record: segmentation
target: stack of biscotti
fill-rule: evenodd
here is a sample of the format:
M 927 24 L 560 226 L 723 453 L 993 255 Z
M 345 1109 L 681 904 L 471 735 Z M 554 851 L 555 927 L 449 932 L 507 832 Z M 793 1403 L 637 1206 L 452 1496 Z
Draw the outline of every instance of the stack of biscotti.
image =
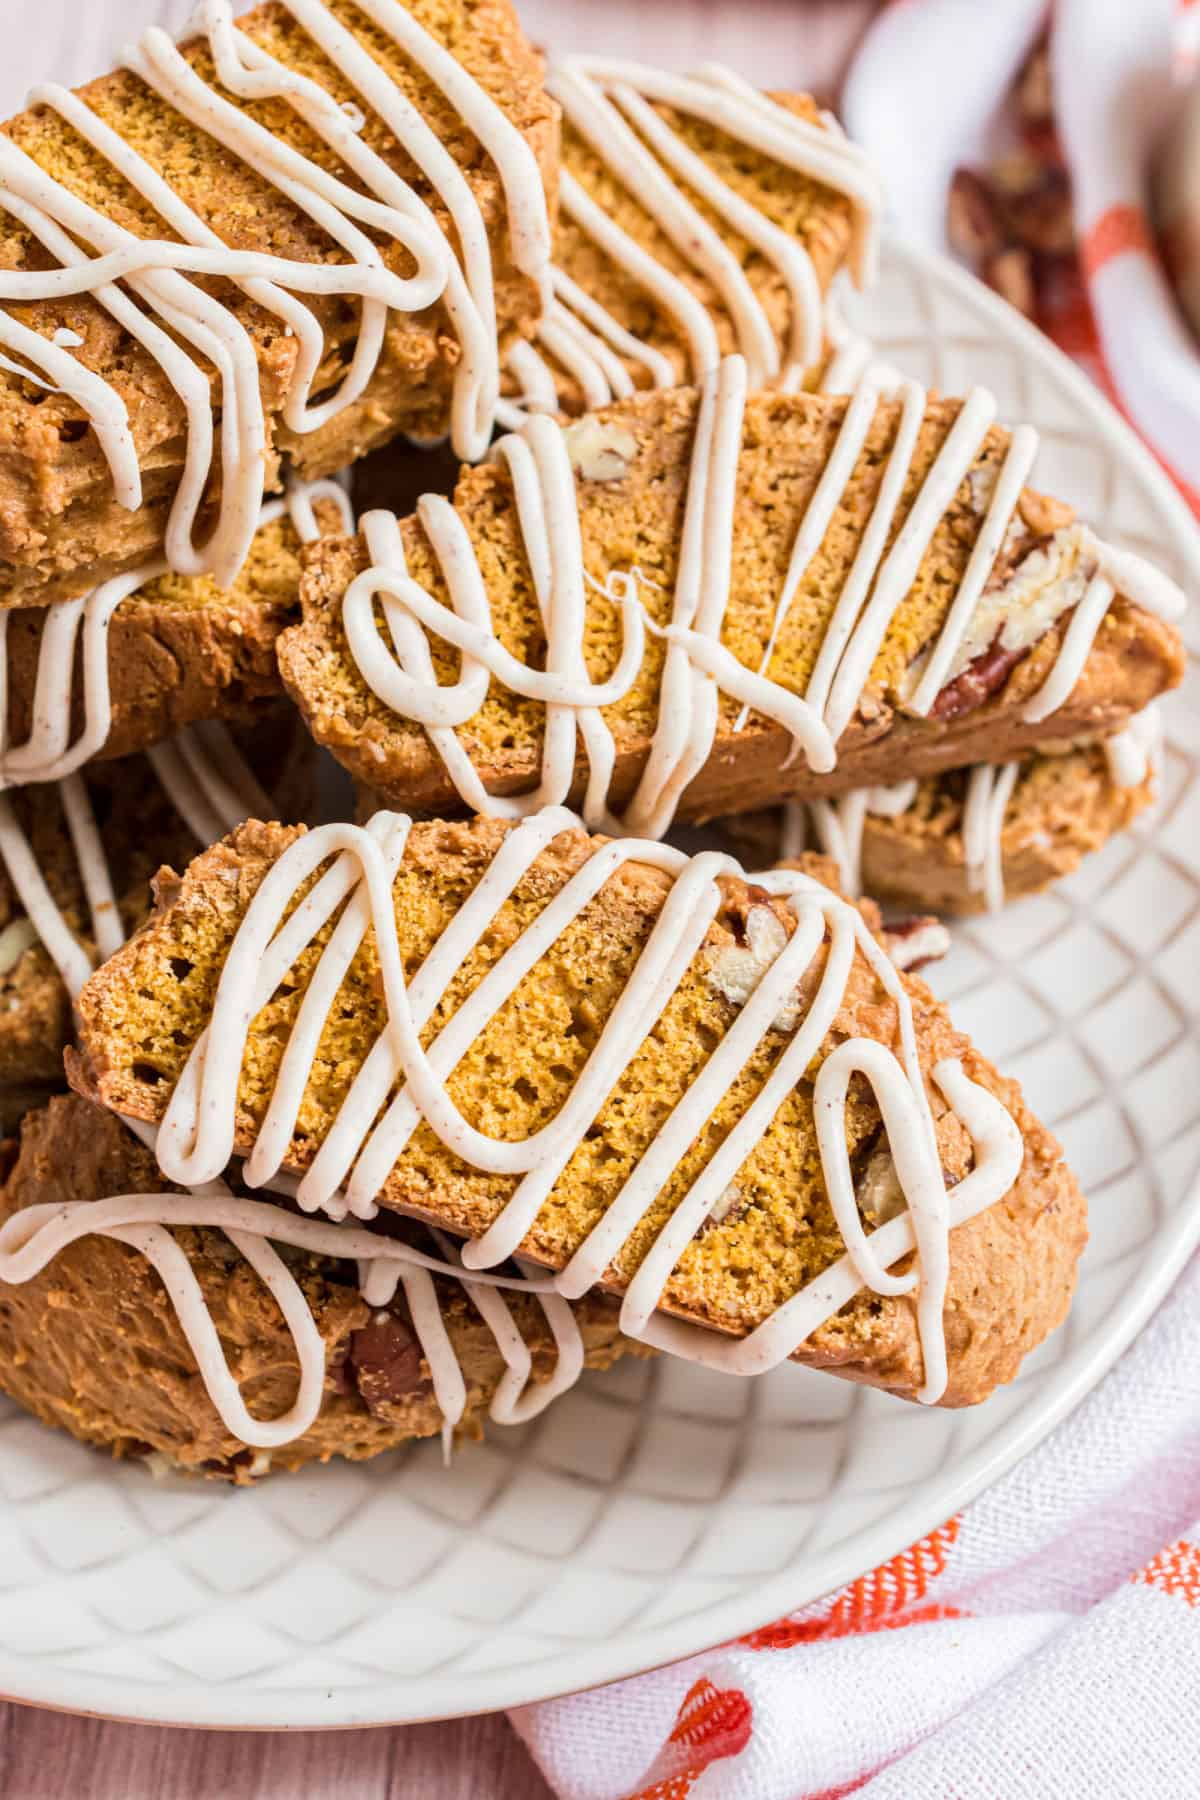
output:
M 77 218 L 96 250 L 179 231 L 199 246 L 228 245 L 214 260 L 221 315 L 193 300 L 184 274 L 165 300 L 235 345 L 258 389 L 238 396 L 244 424 L 258 424 L 258 488 L 276 485 L 281 454 L 307 479 L 332 472 L 400 430 L 428 438 L 447 428 L 465 329 L 487 326 L 494 357 L 540 310 L 556 164 L 557 115 L 541 84 L 541 66 L 505 0 L 415 0 L 393 19 L 332 0 L 307 9 L 307 29 L 286 5 L 270 0 L 222 32 L 220 14 L 177 48 L 160 32 L 146 31 L 126 67 L 72 96 L 37 89 L 35 106 L 8 124 L 2 183 L 19 197 L 37 172 L 61 185 L 57 211 L 38 188 L 50 217 Z M 1 543 L 8 604 L 45 602 L 86 592 L 105 576 L 133 569 L 162 551 L 196 428 L 166 349 L 91 281 L 79 291 L 30 276 L 12 292 L 30 303 L 9 310 L 30 360 L 37 333 L 90 375 L 94 387 L 66 393 L 3 371 L 4 504 Z M 360 392 L 315 418 L 291 416 L 299 380 L 319 403 L 342 388 L 368 324 L 355 297 L 370 270 L 407 278 L 415 260 L 429 268 L 415 307 L 372 300 L 382 329 L 376 354 L 354 376 Z M 93 398 L 97 379 L 123 423 L 142 488 L 135 509 L 120 500 Z M 38 271 L 63 248 L 36 219 L 19 214 L 7 223 L 8 269 Z M 477 297 L 452 303 L 445 277 L 452 234 L 470 225 L 486 275 Z M 237 443 L 220 442 L 199 518 L 205 522 L 227 485 L 247 474 Z M 337 292 L 305 287 L 305 269 L 318 270 L 338 255 L 348 281 Z M 242 270 L 255 267 L 291 293 L 245 288 Z M 346 70 L 375 82 L 381 107 L 371 106 Z M 213 405 L 231 404 L 214 369 Z M 281 97 L 297 76 L 312 85 L 291 99 Z M 352 190 L 355 174 L 370 191 L 375 210 Z M 405 228 L 400 195 L 417 226 Z
M 267 3 L 233 23 L 222 6 L 207 9 L 182 44 L 148 29 L 117 71 L 76 93 L 40 88 L 0 142 L 6 249 L 0 287 L 0 789 L 0 881 L 6 1089 L 59 1077 L 79 959 L 105 955 L 145 908 L 148 878 L 160 861 L 179 861 L 248 812 L 305 817 L 311 760 L 285 717 L 274 642 L 296 615 L 301 541 L 353 524 L 345 492 L 320 476 L 396 433 L 451 431 L 461 449 L 479 450 L 507 344 L 536 318 L 544 296 L 557 157 L 557 111 L 542 89 L 540 64 L 504 0 L 418 5 L 393 17 L 320 0 L 298 9 Z M 122 285 L 88 258 L 124 257 Z M 472 267 L 450 277 L 465 234 Z M 356 106 L 357 81 L 376 103 Z
M 958 911 L 1042 884 L 1127 821 L 1149 795 L 1154 757 L 1146 711 L 1182 673 L 1173 586 L 1029 487 L 1033 434 L 1001 429 L 986 391 L 946 400 L 883 368 L 841 319 L 840 288 L 872 277 L 878 182 L 832 120 L 802 96 L 760 95 L 723 70 L 680 79 L 623 60 L 571 59 L 544 72 L 505 0 L 277 0 L 236 21 L 214 3 L 181 47 L 149 31 L 121 71 L 74 97 L 46 89 L 0 145 L 0 176 L 17 222 L 0 288 L 8 504 L 0 531 L 7 682 L 0 776 L 56 784 L 0 799 L 13 1097 L 69 1068 L 78 1093 L 27 1117 L 0 1205 L 0 1383 L 45 1419 L 117 1452 L 233 1480 L 534 1413 L 588 1365 L 648 1347 L 751 1373 L 789 1355 L 912 1398 L 959 1405 L 983 1398 L 1064 1315 L 1084 1234 L 1082 1200 L 1054 1142 L 908 970 L 938 941 L 928 921 L 888 937 L 863 894 Z M 316 744 L 405 815 L 299 833 L 262 821 L 303 815 L 262 735 L 286 692 Z M 645 841 L 722 813 L 749 844 L 781 803 L 788 815 L 761 879 Z M 332 471 L 399 435 L 407 444 L 356 473 L 361 534 Z M 800 856 L 802 825 L 834 863 Z
M 154 869 L 186 859 L 245 815 L 294 819 L 310 810 L 311 760 L 282 696 L 274 640 L 297 613 L 300 544 L 347 518 L 345 495 L 323 477 L 399 433 L 427 441 L 444 432 L 462 457 L 487 451 L 507 352 L 547 302 L 559 117 L 507 0 L 383 6 L 268 3 L 234 22 L 224 6 L 205 7 L 180 45 L 152 28 L 125 54 L 125 67 L 76 94 L 41 88 L 0 145 L 6 250 L 1 278 L 0 631 L 4 664 L 0 725 L 0 813 L 0 973 L 6 992 L 0 1078 L 6 1127 L 60 1082 L 82 980 L 143 917 Z M 561 1364 L 619 1354 L 611 1307 L 547 1310 L 521 1292 L 503 1318 L 451 1278 L 416 1296 L 406 1345 L 345 1280 L 341 1252 L 311 1258 L 311 1282 L 328 1284 L 342 1328 L 328 1364 L 355 1400 L 323 1408 L 286 1458 L 368 1453 L 443 1423 L 471 1429 L 485 1401 L 507 1416 Z M 10 1345 L 13 1391 L 43 1414 L 86 1407 L 86 1366 L 101 1384 L 147 1354 L 181 1369 L 174 1411 L 162 1384 L 156 1427 L 138 1434 L 171 1459 L 243 1478 L 247 1461 L 214 1412 L 188 1424 L 183 1401 L 195 1384 L 195 1342 L 178 1333 L 130 1347 L 126 1306 L 161 1312 L 158 1275 L 123 1248 L 107 1296 L 86 1294 L 105 1266 L 91 1237 L 54 1263 L 81 1276 L 77 1367 L 59 1363 L 40 1394 L 14 1369 L 27 1361 L 18 1337 Z M 148 1152 L 122 1132 L 115 1146 L 75 1108 L 34 1119 L 9 1195 L 18 1206 L 164 1185 Z M 221 1234 L 184 1233 L 206 1299 L 240 1355 L 269 1370 L 290 1341 L 264 1292 L 248 1338 L 231 1327 L 251 1272 Z M 452 1359 L 432 1400 L 423 1358 Z M 62 1300 L 55 1273 L 36 1291 L 43 1311 Z M 83 1436 L 115 1438 L 93 1394 L 96 1427 Z

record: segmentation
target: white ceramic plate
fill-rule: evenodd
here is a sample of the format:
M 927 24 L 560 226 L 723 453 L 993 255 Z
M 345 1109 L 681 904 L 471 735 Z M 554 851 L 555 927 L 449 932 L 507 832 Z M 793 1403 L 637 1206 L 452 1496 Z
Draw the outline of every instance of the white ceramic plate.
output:
M 751 1384 L 666 1361 L 628 1364 L 586 1382 L 530 1427 L 492 1434 L 444 1470 L 437 1447 L 270 1481 L 248 1492 L 150 1479 L 141 1467 L 113 1465 L 9 1408 L 0 1415 L 0 1691 L 20 1699 L 144 1720 L 242 1726 L 351 1726 L 495 1709 L 626 1676 L 754 1628 L 868 1569 L 938 1524 L 1019 1458 L 1081 1398 L 1149 1316 L 1200 1235 L 1200 789 L 1200 701 L 1194 688 L 1170 703 L 1167 789 L 1157 815 L 1053 893 L 962 931 L 935 980 L 984 1049 L 1023 1080 L 1036 1110 L 1060 1133 L 1091 1198 L 1092 1236 L 1072 1317 L 1005 1392 L 966 1414 L 920 1409 L 791 1367 Z M 1200 590 L 1200 546 L 1188 514 L 1146 453 L 1092 387 L 1015 314 L 949 265 L 893 246 L 863 321 L 890 360 L 952 393 L 980 380 L 997 390 L 1005 415 L 1034 421 L 1046 440 L 1036 479 L 1077 503 L 1109 536 L 1155 555 L 1174 575 Z

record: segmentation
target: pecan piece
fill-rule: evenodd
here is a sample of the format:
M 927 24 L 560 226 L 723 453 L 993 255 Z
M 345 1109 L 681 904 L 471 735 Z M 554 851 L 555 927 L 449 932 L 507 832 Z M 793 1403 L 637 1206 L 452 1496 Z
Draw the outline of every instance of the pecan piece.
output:
M 1071 192 L 1068 176 L 1063 169 L 1042 166 L 1036 181 L 1030 186 L 1007 197 L 1003 204 L 1003 215 L 1010 234 L 1020 246 L 1044 256 L 1063 256 L 1073 251 L 1075 236 Z
M 1053 118 L 1053 89 L 1048 42 L 1043 40 L 1030 51 L 1018 75 L 1015 87 L 1015 100 L 1019 117 L 1023 125 L 1036 126 L 1048 124 Z
M 911 915 L 888 923 L 885 928 L 888 952 L 895 967 L 908 973 L 915 973 L 946 954 L 950 947 L 950 935 L 940 920 L 928 915 Z
M 945 723 L 959 719 L 977 708 L 1002 687 L 1015 667 L 1029 654 L 1030 646 L 1016 650 L 1007 650 L 1002 645 L 1001 634 L 997 633 L 990 646 L 978 656 L 938 693 L 929 711 L 929 718 Z
M 745 1215 L 749 1208 L 749 1203 L 735 1184 L 730 1184 L 716 1200 L 694 1234 L 695 1240 L 701 1240 L 711 1231 L 719 1226 L 735 1222 Z
M 382 1310 L 374 1313 L 368 1324 L 353 1332 L 346 1361 L 368 1410 L 378 1417 L 386 1407 L 402 1404 L 429 1390 L 429 1382 L 422 1372 L 422 1357 L 420 1345 L 412 1328 L 392 1312 Z
M 1036 295 L 1034 283 L 1032 259 L 1028 251 L 1017 245 L 1010 245 L 991 255 L 984 258 L 981 270 L 982 277 L 989 286 L 1024 316 L 1033 318 L 1036 308 Z
M 1003 248 L 1004 239 L 995 194 L 984 178 L 969 169 L 961 168 L 955 172 L 948 197 L 947 236 L 952 249 L 973 265 Z

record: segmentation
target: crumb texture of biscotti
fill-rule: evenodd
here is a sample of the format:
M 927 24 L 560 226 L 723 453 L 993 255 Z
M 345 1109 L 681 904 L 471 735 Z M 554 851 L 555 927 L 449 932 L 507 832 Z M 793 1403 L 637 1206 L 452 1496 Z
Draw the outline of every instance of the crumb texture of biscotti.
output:
M 68 1065 L 73 1086 L 115 1110 L 156 1122 L 208 1017 L 230 942 L 264 876 L 296 834 L 252 823 L 197 859 L 182 878 L 160 883 L 160 909 L 148 927 L 88 982 L 81 997 L 81 1051 Z M 1017 1089 L 978 1056 L 921 982 L 907 981 L 923 1070 L 945 1057 L 961 1057 L 969 1075 L 1003 1100 L 1020 1127 L 1025 1147 L 1020 1177 L 1005 1199 L 954 1232 L 946 1314 L 951 1404 L 973 1401 L 1013 1373 L 1022 1355 L 1063 1317 L 1085 1233 L 1083 1200 L 1054 1140 L 1028 1112 Z M 841 1255 L 844 1246 L 828 1200 L 814 1123 L 812 1078 L 835 1042 L 858 1035 L 897 1048 L 898 1009 L 859 950 L 831 1033 L 736 1174 L 736 1204 L 688 1243 L 662 1293 L 664 1308 L 720 1331 L 743 1336 Z M 474 1127 L 496 1139 L 524 1139 L 558 1114 L 637 964 L 671 885 L 663 872 L 628 860 L 571 922 L 461 1056 L 446 1082 L 452 1100 Z M 733 877 L 723 879 L 721 909 L 659 1018 L 604 1101 L 523 1239 L 522 1253 L 560 1268 L 600 1219 L 740 1013 L 721 968 L 743 950 L 751 910 L 765 905 L 787 933 L 795 922 L 789 908 Z M 413 825 L 393 889 L 396 930 L 409 979 L 490 865 L 508 827 L 481 820 Z M 387 1018 L 375 939 L 369 931 L 346 974 L 316 1051 L 284 1162 L 297 1173 L 309 1166 Z M 422 1122 L 382 1184 L 379 1202 L 476 1238 L 495 1221 L 516 1182 L 461 1161 Z M 861 1294 L 800 1347 L 799 1359 L 911 1396 L 920 1384 L 920 1344 L 911 1299 Z M 604 1273 L 604 1288 L 623 1290 L 679 1201 L 766 1080 L 788 1038 L 773 1030 L 762 1039 Z M 567 830 L 542 852 L 450 982 L 424 1033 L 428 1042 L 597 846 L 585 833 Z M 237 1096 L 236 1147 L 248 1150 L 261 1124 L 293 1023 L 329 929 L 325 927 L 252 1023 Z M 870 1087 L 851 1089 L 845 1129 L 852 1168 L 860 1174 L 880 1144 L 881 1118 Z M 960 1179 L 974 1160 L 970 1137 L 931 1084 L 940 1156 L 949 1181 Z M 824 950 L 800 986 L 817 979 Z
M 702 819 L 794 797 L 808 798 L 1013 755 L 1035 743 L 1111 731 L 1183 677 L 1183 652 L 1175 629 L 1119 596 L 1110 608 L 1070 699 L 1036 725 L 1022 718 L 1023 703 L 1039 691 L 1061 647 L 1066 620 L 1058 619 L 988 697 L 948 721 L 904 711 L 908 673 L 945 622 L 982 526 L 983 506 L 1011 440 L 994 426 L 969 473 L 939 518 L 914 578 L 891 620 L 829 774 L 813 773 L 780 726 L 754 712 L 740 729 L 740 703 L 723 692 L 712 753 L 679 802 L 678 817 Z M 634 397 L 595 416 L 630 446 L 623 473 L 576 482 L 587 589 L 583 650 L 590 679 L 608 679 L 620 658 L 621 612 L 602 589 L 614 572 L 639 571 L 638 599 L 656 623 L 668 622 L 679 564 L 697 398 L 689 389 Z M 330 539 L 313 548 L 302 580 L 302 621 L 279 639 L 282 679 L 318 739 L 360 780 L 400 807 L 444 813 L 463 809 L 461 799 L 421 725 L 401 718 L 367 685 L 351 654 L 343 620 L 345 591 L 370 562 L 363 540 Z M 757 669 L 767 648 L 795 537 L 845 418 L 845 400 L 766 393 L 746 401 L 733 527 L 729 596 L 720 641 L 746 668 Z M 788 693 L 803 694 L 867 527 L 901 417 L 897 402 L 879 405 L 862 450 L 780 628 L 765 672 Z M 463 471 L 454 505 L 478 556 L 496 640 L 534 669 L 545 655 L 545 634 L 507 470 L 495 465 Z M 456 734 L 490 794 L 517 795 L 535 787 L 541 766 L 546 708 L 491 680 L 484 703 Z M 616 747 L 609 803 L 625 805 L 645 767 L 658 718 L 665 642 L 648 633 L 638 676 L 625 696 L 601 710 Z M 892 538 L 958 416 L 960 402 L 935 399 L 927 405 Z M 431 596 L 448 603 L 446 584 L 420 523 L 406 518 L 402 530 L 409 573 Z M 1071 510 L 1025 490 L 1019 510 L 1030 539 L 1070 523 Z M 456 680 L 459 655 L 432 633 L 429 644 L 439 683 Z M 581 804 L 587 765 L 579 754 L 570 803 Z
M 136 565 L 157 551 L 185 456 L 185 415 L 182 401 L 156 360 L 91 294 L 9 307 L 22 323 L 47 336 L 65 328 L 80 340 L 74 356 L 109 382 L 125 406 L 144 479 L 144 504 L 133 514 L 118 506 L 96 434 L 76 400 L 0 370 L 0 555 L 6 604 L 31 605 L 80 593 L 107 575 Z M 298 341 L 282 321 L 228 282 L 212 283 L 254 348 L 267 426 L 267 479 L 274 483 L 280 453 L 287 453 L 306 478 L 330 472 L 403 429 L 428 437 L 445 428 L 459 345 L 442 303 L 414 314 L 390 313 L 382 357 L 367 389 L 355 404 L 307 434 L 286 429 L 280 414 L 297 369 Z M 310 263 L 346 260 L 346 250 L 288 196 L 161 99 L 138 76 L 124 69 L 95 80 L 80 92 L 102 122 L 118 132 L 229 247 Z M 497 169 L 444 93 L 350 0 L 325 0 L 330 12 L 382 66 L 402 99 L 416 108 L 466 180 L 486 232 L 493 269 L 497 331 L 502 345 L 535 319 L 541 306 L 536 283 L 511 261 L 507 204 Z M 553 205 L 558 136 L 557 111 L 541 88 L 542 61 L 523 36 L 510 0 L 406 0 L 405 8 L 497 104 L 531 147 Z M 29 158 L 78 197 L 136 236 L 171 236 L 152 206 L 55 112 L 40 106 L 11 119 L 2 129 Z M 359 137 L 426 202 L 442 231 L 457 245 L 449 211 L 432 184 L 283 5 L 269 0 L 237 21 L 245 35 L 295 73 L 313 79 L 340 104 L 367 114 Z M 219 85 L 204 36 L 180 46 L 196 74 L 288 147 L 356 187 L 357 179 L 284 99 L 242 101 Z M 345 373 L 358 329 L 359 304 L 354 298 L 305 298 L 324 335 L 324 356 L 311 387 L 317 397 L 333 390 Z M 46 267 L 46 254 L 17 221 L 8 217 L 3 261 L 15 270 Z M 410 254 L 397 241 L 378 240 L 385 264 L 401 276 L 411 272 Z
M 383 1309 L 368 1309 L 352 1280 L 353 1265 L 289 1249 L 284 1252 L 326 1346 L 326 1378 L 321 1410 L 308 1432 L 264 1456 L 231 1436 L 209 1400 L 164 1284 L 145 1258 L 131 1246 L 93 1235 L 74 1242 L 28 1283 L 0 1287 L 0 1387 L 43 1420 L 119 1456 L 157 1456 L 174 1470 L 239 1482 L 337 1456 L 358 1460 L 442 1430 L 442 1415 L 403 1297 Z M 68 1094 L 26 1117 L 0 1197 L 0 1223 L 31 1206 L 165 1189 L 153 1158 L 114 1117 Z M 300 1374 L 293 1342 L 275 1301 L 225 1233 L 208 1228 L 174 1227 L 171 1233 L 186 1255 L 251 1414 L 266 1419 L 278 1417 L 295 1402 Z M 506 1367 L 490 1331 L 458 1283 L 437 1281 L 445 1327 L 468 1389 L 461 1434 L 475 1438 Z M 623 1352 L 614 1303 L 597 1297 L 576 1307 L 588 1366 L 605 1367 Z M 529 1296 L 510 1294 L 509 1310 L 531 1353 L 533 1382 L 545 1381 L 556 1368 L 557 1352 L 543 1312 Z

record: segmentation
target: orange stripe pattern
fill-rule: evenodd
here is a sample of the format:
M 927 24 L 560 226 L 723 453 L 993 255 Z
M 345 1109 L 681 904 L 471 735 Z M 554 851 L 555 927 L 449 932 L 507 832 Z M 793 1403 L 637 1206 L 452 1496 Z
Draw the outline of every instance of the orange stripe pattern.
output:
M 737 1688 L 719 1689 L 705 1676 L 695 1682 L 679 1708 L 676 1723 L 663 1750 L 650 1771 L 651 1782 L 629 1800 L 685 1800 L 695 1782 L 712 1762 L 739 1754 L 749 1741 L 752 1729 L 752 1706 L 746 1694 Z
M 1156 254 L 1155 239 L 1144 210 L 1131 203 L 1119 203 L 1108 208 L 1095 223 L 1082 243 L 1080 254 L 1084 275 L 1090 282 L 1105 265 L 1116 257 L 1131 252 L 1141 252 L 1152 256 Z
M 1149 1586 L 1171 1596 L 1183 1599 L 1188 1606 L 1200 1607 L 1200 1547 L 1183 1538 L 1163 1549 L 1142 1569 L 1131 1578 L 1134 1583 Z
M 754 1632 L 738 1641 L 753 1649 L 782 1649 L 798 1644 L 893 1628 L 910 1623 L 963 1616 L 956 1608 L 929 1607 L 913 1612 L 913 1605 L 923 1599 L 932 1580 L 944 1571 L 949 1550 L 958 1537 L 959 1520 L 956 1516 L 906 1550 L 855 1582 L 840 1594 L 828 1614 L 820 1618 L 801 1621 L 783 1619 Z

